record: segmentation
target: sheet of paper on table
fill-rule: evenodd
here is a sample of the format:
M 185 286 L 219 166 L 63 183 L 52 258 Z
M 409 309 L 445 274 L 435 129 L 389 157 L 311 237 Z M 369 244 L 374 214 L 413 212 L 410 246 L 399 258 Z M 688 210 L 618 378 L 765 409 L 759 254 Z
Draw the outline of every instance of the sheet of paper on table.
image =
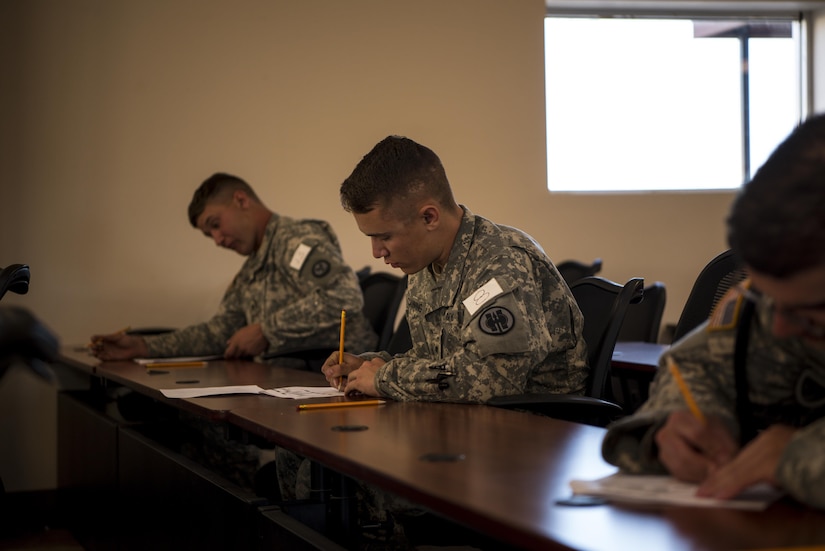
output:
M 330 386 L 314 387 L 306 387 L 296 386 L 271 389 L 264 389 L 256 385 L 241 385 L 237 386 L 205 387 L 164 389 L 159 389 L 166 398 L 191 398 L 207 396 L 238 394 L 264 394 L 277 397 L 295 399 L 317 398 L 322 397 L 344 396 L 344 393 Z
M 637 475 L 616 473 L 605 477 L 594 480 L 571 480 L 570 485 L 574 494 L 596 496 L 615 501 L 649 504 L 667 504 L 687 506 L 732 508 L 751 510 L 763 510 L 782 495 L 780 491 L 766 483 L 752 486 L 735 498 L 728 500 L 701 497 L 695 496 L 698 485 L 679 481 L 668 475 Z

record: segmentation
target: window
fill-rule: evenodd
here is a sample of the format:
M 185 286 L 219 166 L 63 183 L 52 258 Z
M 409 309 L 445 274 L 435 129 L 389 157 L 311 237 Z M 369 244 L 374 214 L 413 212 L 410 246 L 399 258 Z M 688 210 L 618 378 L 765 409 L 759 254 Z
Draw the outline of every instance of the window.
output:
M 778 143 L 798 124 L 802 115 L 802 62 L 799 20 L 789 19 L 670 19 L 643 17 L 546 17 L 545 22 L 545 54 L 547 162 L 548 189 L 554 191 L 607 192 L 657 190 L 712 190 L 736 188 L 749 179 Z

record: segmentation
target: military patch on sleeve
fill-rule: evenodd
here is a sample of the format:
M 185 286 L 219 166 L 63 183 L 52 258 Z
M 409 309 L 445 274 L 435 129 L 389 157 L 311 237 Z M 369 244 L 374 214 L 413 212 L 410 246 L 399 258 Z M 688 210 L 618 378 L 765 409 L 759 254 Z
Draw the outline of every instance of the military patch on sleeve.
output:
M 515 318 L 511 311 L 506 308 L 499 306 L 492 306 L 481 312 L 478 318 L 479 329 L 486 334 L 495 336 L 500 335 L 504 335 L 512 330 L 515 322 Z
M 321 278 L 328 274 L 331 268 L 330 263 L 326 260 L 321 259 L 315 262 L 312 266 L 312 274 L 317 278 Z
M 710 316 L 707 331 L 716 331 L 729 330 L 735 328 L 738 322 L 741 309 L 745 299 L 743 294 L 734 286 L 727 291 L 717 304 Z
M 493 354 L 520 354 L 530 350 L 530 325 L 524 320 L 523 309 L 513 292 L 506 292 L 499 295 L 483 307 L 478 309 L 475 315 L 465 322 L 471 334 L 471 338 L 481 359 Z

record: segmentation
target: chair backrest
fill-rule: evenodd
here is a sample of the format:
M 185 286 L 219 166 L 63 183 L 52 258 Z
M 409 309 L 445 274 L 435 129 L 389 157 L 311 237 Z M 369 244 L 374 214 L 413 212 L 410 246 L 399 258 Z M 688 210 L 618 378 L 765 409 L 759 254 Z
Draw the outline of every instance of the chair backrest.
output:
M 29 291 L 30 271 L 29 266 L 24 264 L 12 264 L 0 269 L 0 299 L 4 296 L 7 290 L 18 294 L 25 294 Z
M 618 341 L 634 341 L 654 343 L 658 342 L 662 319 L 666 303 L 666 288 L 663 282 L 657 282 L 644 287 L 642 300 L 629 307 L 619 333 Z
M 400 304 L 403 299 L 406 286 L 406 276 L 402 277 L 386 272 L 376 272 L 367 275 L 361 279 L 360 284 L 364 297 L 364 305 L 363 312 L 372 325 L 374 331 L 379 335 L 378 350 L 385 350 L 393 333 L 393 327 Z
M 404 353 L 412 348 L 411 334 L 406 316 L 403 316 L 392 334 L 386 347 L 384 348 L 389 354 L 394 355 Z
M 590 377 L 588 385 L 587 396 L 607 400 L 611 399 L 610 382 L 610 367 L 613 353 L 623 321 L 631 304 L 641 300 L 644 284 L 643 278 L 633 278 L 623 285 L 598 276 L 588 276 L 571 284 L 571 291 L 582 313 L 584 320 L 583 335 L 588 347 L 588 357 L 590 365 Z
M 556 267 L 568 285 L 569 286 L 576 281 L 584 277 L 592 276 L 600 272 L 602 265 L 602 260 L 598 258 L 589 265 L 583 263 L 575 260 L 566 260 L 556 265 Z
M 729 249 L 718 255 L 709 262 L 699 274 L 689 295 L 673 334 L 673 342 L 675 342 L 708 319 L 716 305 L 730 288 L 746 278 L 746 272 L 741 262 Z

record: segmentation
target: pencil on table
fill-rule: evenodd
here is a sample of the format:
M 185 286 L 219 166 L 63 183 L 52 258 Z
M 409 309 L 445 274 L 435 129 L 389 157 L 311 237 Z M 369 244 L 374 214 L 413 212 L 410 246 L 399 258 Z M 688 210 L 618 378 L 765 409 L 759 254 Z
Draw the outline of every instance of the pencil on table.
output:
M 189 367 L 206 367 L 206 361 L 184 361 L 176 362 L 156 362 L 146 363 L 146 369 L 166 368 Z
M 698 420 L 704 424 L 706 420 L 702 412 L 699 408 L 694 399 L 679 370 L 677 365 L 670 355 L 667 359 L 668 367 L 670 372 L 676 381 L 681 393 L 693 415 Z
M 349 401 L 329 402 L 306 404 L 301 404 L 297 406 L 298 410 L 327 409 L 328 408 L 339 408 L 376 405 L 382 405 L 387 402 L 384 400 L 361 400 L 357 401 Z
M 339 342 L 339 365 L 343 365 L 344 355 L 345 330 L 346 318 L 346 311 L 342 309 L 341 314 L 340 339 Z M 337 387 L 338 391 L 341 391 L 343 386 L 343 377 L 339 377 Z

